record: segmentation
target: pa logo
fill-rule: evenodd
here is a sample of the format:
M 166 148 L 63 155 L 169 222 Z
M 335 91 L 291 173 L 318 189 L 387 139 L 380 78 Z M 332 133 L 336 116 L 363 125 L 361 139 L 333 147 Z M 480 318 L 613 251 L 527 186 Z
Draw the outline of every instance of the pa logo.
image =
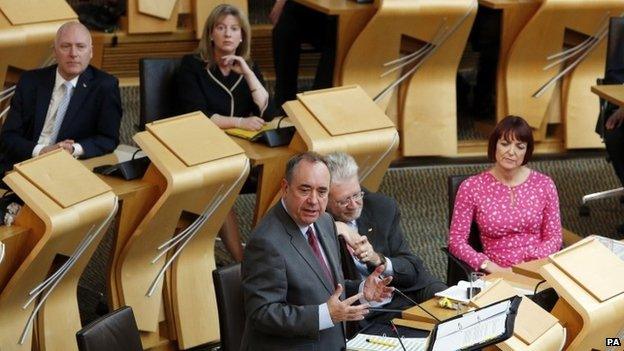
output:
M 619 338 L 615 337 L 617 338 L 606 338 L 606 346 L 622 346 L 622 344 Z

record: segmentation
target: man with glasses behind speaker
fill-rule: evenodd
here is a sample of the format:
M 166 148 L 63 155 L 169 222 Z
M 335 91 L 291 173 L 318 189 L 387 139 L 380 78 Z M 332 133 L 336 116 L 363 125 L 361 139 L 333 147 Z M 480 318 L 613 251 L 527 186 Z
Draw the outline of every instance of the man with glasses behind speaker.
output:
M 359 284 L 362 279 L 366 278 L 376 266 L 385 265 L 384 275 L 393 277 L 392 285 L 419 303 L 432 297 L 435 293 L 446 289 L 446 285 L 432 276 L 419 258 L 411 252 L 400 227 L 400 213 L 396 201 L 382 194 L 370 192 L 360 186 L 358 176 L 358 167 L 355 161 L 350 155 L 343 153 L 332 153 L 326 157 L 332 180 L 329 195 L 327 210 L 336 220 L 338 232 L 345 240 L 346 245 L 342 245 L 342 263 L 346 287 Z M 382 307 L 390 309 L 402 309 L 413 306 L 413 302 L 395 292 L 394 296 Z M 397 315 L 372 313 L 359 325 L 364 326 L 373 321 L 385 321 Z

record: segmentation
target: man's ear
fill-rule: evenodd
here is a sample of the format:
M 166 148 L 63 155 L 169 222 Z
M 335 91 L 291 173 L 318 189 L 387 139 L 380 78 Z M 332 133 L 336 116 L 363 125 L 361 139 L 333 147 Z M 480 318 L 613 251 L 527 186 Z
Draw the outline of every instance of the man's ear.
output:
M 282 194 L 286 194 L 286 193 L 288 189 L 288 183 L 286 179 L 284 177 L 281 181 L 281 188 Z

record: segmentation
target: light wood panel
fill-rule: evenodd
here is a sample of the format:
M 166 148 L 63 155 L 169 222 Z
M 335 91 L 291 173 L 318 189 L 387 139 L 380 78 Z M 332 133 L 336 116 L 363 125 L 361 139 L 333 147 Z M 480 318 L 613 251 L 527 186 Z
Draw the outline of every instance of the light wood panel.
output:
M 119 258 L 115 276 L 120 304 L 133 306 L 139 329 L 143 332 L 142 338 L 145 348 L 158 346 L 163 338 L 171 343 L 177 339 L 177 347 L 185 349 L 217 340 L 219 335 L 216 305 L 211 272 L 215 268 L 214 255 L 214 240 L 249 171 L 249 161 L 242 151 L 202 113 L 198 112 L 157 122 L 161 138 L 149 130 L 138 134 L 134 138 L 153 163 L 143 179 L 157 186 L 161 194 L 127 242 Z M 228 150 L 237 149 L 234 153 L 189 166 L 178 156 L 182 151 L 176 149 L 177 142 L 171 138 L 163 142 L 161 130 L 168 125 L 179 130 L 187 130 L 185 143 L 192 142 L 191 137 L 201 135 L 190 131 L 204 130 L 203 135 L 213 135 L 212 148 Z M 197 223 L 197 230 L 191 239 L 180 241 L 170 252 L 159 259 L 155 259 L 162 251 L 157 248 L 185 228 L 177 228 L 180 220 L 187 223 Z M 172 259 L 170 268 L 165 269 L 165 279 L 155 280 L 161 270 L 165 268 L 165 259 Z M 209 156 L 203 148 L 196 148 L 195 161 L 203 154 Z M 177 255 L 172 251 L 181 250 Z
M 15 0 L 1 0 L 0 5 L 0 60 L 0 88 L 4 85 L 5 78 L 9 65 L 24 70 L 37 68 L 44 64 L 52 55 L 52 45 L 56 32 L 61 25 L 68 21 L 77 20 L 77 15 L 64 0 L 29 1 Z
M 39 165 L 43 167 L 52 168 L 59 164 L 64 164 L 64 172 L 57 174 L 56 184 L 65 184 L 66 189 L 82 188 L 82 194 L 71 196 L 82 199 L 64 207 L 45 193 L 40 184 L 35 183 L 39 179 L 25 177 L 27 170 L 20 170 L 21 164 L 16 165 L 17 171 L 6 176 L 4 180 L 26 204 L 16 219 L 16 225 L 29 230 L 11 236 L 17 240 L 2 240 L 9 245 L 8 249 L 19 262 L 14 262 L 16 269 L 7 275 L 8 280 L 0 291 L 0 343 L 3 351 L 22 350 L 77 350 L 75 334 L 81 327 L 76 294 L 78 282 L 80 276 L 106 230 L 107 224 L 99 232 L 95 231 L 116 209 L 116 199 L 109 187 L 106 192 L 95 195 L 80 185 L 85 184 L 102 184 L 96 176 L 88 172 L 66 152 L 59 150 L 28 161 L 27 166 Z M 29 298 L 29 292 L 55 272 L 66 272 L 51 281 L 55 283 L 45 288 L 39 298 L 24 308 Z M 39 300 L 42 306 L 20 344 L 20 339 L 28 320 Z M 66 270 L 60 268 L 61 264 L 73 262 Z M 83 174 L 79 181 L 74 175 Z M 70 203 L 64 200 L 60 203 Z
M 178 20 L 179 6 L 174 6 L 172 11 L 170 11 L 170 16 L 166 19 L 164 19 L 141 13 L 139 10 L 139 0 L 127 0 L 127 30 L 129 34 L 146 33 L 155 33 L 172 32 L 176 30 Z M 177 5 L 178 0 L 174 0 Z
M 619 84 L 615 85 L 608 85 L 592 86 L 591 91 L 596 94 L 600 97 L 616 105 L 620 106 L 624 106 L 624 85 Z
M 284 104 L 284 109 L 297 129 L 296 135 L 289 147 L 298 151 L 313 151 L 323 154 L 339 151 L 348 153 L 355 158 L 360 168 L 360 183 L 372 191 L 376 191 L 398 147 L 398 133 L 386 115 L 375 104 L 371 104 L 370 98 L 357 86 L 347 86 L 308 92 L 298 95 L 298 100 L 288 102 Z M 356 124 L 349 122 L 351 119 L 346 116 L 349 110 L 357 110 L 353 106 L 360 105 L 371 106 L 367 116 L 359 116 L 364 120 L 369 118 L 379 120 L 378 126 L 388 126 L 374 130 L 363 130 Z M 324 106 L 324 115 L 332 117 L 335 125 L 340 125 L 338 129 L 342 131 L 351 130 L 352 132 L 339 135 L 332 135 L 314 113 L 317 109 L 309 107 L 312 102 Z M 332 110 L 328 109 L 339 104 L 343 105 L 340 109 Z M 305 103 L 301 101 L 312 95 L 316 96 Z
M 564 343 L 565 339 L 565 334 L 563 328 L 553 316 L 526 297 L 523 297 L 515 320 L 513 336 L 511 338 L 495 345 L 502 350 L 509 350 L 524 351 L 559 350 Z M 503 279 L 498 279 L 492 283 L 492 285 L 475 297 L 472 302 L 477 307 L 483 307 L 501 300 L 517 295 L 515 289 Z
M 506 65 L 510 48 L 519 33 L 538 9 L 542 0 L 529 0 L 525 1 L 509 0 L 479 0 L 479 5 L 502 11 L 501 18 L 500 49 L 497 69 L 496 84 L 496 112 L 497 120 L 500 120 L 508 114 L 507 109 L 507 97 L 505 81 L 505 75 Z
M 359 84 L 374 99 L 396 80 L 417 65 L 417 70 L 402 83 L 402 94 L 398 99 L 398 115 L 395 119 L 402 138 L 402 152 L 403 156 L 450 155 L 457 155 L 456 100 L 456 74 L 460 59 L 477 10 L 477 2 L 470 0 L 446 2 L 440 1 L 424 1 L 384 0 L 379 2 L 379 9 L 354 42 L 342 66 L 342 84 Z M 382 74 L 395 66 L 383 66 L 388 62 L 398 59 L 419 49 L 423 49 L 428 53 L 410 64 L 383 77 Z M 392 91 L 385 96 L 378 98 L 377 103 L 386 110 L 394 92 Z
M 352 45 L 363 29 L 375 13 L 380 0 L 376 0 L 374 4 L 358 4 L 353 1 L 347 0 L 293 0 L 299 3 L 322 13 L 333 16 L 337 16 L 336 51 L 334 69 L 334 86 L 339 86 L 344 84 L 342 79 L 343 69 L 342 67 Z
M 546 57 L 560 52 L 567 48 L 565 45 L 579 45 L 587 36 L 598 35 L 608 15 L 616 15 L 624 10 L 624 4 L 616 0 L 581 1 L 571 0 L 544 0 L 541 6 L 518 35 L 510 50 L 505 73 L 508 113 L 524 117 L 532 127 L 539 128 L 547 119 L 547 109 L 553 98 L 556 87 L 545 90 L 541 96 L 532 97 L 539 89 L 560 71 L 565 69 L 565 65 L 560 63 L 547 70 L 542 69 L 551 62 Z M 604 70 L 605 44 L 604 38 L 600 45 L 589 51 L 579 65 L 567 75 L 561 86 L 561 119 L 565 122 L 566 134 L 566 148 L 595 147 L 601 145 L 598 136 L 593 133 L 593 124 L 598 112 L 598 103 L 596 97 L 591 95 L 586 86 L 594 85 L 593 80 L 602 75 Z M 567 62 L 572 63 L 580 54 Z
M 560 296 L 560 300 L 555 308 L 553 313 L 567 329 L 567 336 L 566 349 L 573 350 L 588 350 L 592 349 L 605 350 L 605 337 L 614 337 L 624 326 L 624 316 L 620 311 L 624 310 L 624 291 L 605 301 L 601 302 L 593 296 L 589 289 L 601 289 L 601 286 L 584 287 L 577 280 L 577 276 L 569 275 L 571 271 L 567 265 L 562 269 L 564 263 L 560 260 L 569 254 L 577 256 L 592 247 L 591 243 L 596 242 L 595 238 L 588 237 L 550 257 L 550 263 L 542 267 L 541 272 L 544 277 Z M 608 261 L 614 264 L 618 258 L 609 252 L 596 257 L 590 249 L 576 268 L 583 275 L 592 271 L 583 272 L 583 263 L 590 263 L 593 269 L 599 266 L 602 259 L 610 255 L 614 256 Z M 608 271 L 609 266 L 605 264 L 604 273 L 609 274 L 614 271 Z M 624 268 L 624 263 L 619 260 L 619 269 Z M 619 277 L 614 280 L 620 281 Z
M 170 18 L 177 1 L 175 0 L 161 0 L 157 1 L 147 0 L 138 0 L 137 6 L 139 13 L 153 16 L 162 19 L 166 20 Z

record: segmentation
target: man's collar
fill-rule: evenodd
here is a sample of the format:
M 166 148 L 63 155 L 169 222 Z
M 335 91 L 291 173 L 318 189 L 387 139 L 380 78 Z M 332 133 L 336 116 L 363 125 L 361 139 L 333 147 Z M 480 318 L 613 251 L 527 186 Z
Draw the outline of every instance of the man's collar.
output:
M 66 82 L 66 81 L 61 75 L 59 72 L 58 67 L 57 67 L 56 71 L 55 80 L 55 84 L 54 88 L 56 89 L 57 88 Z M 80 74 L 69 81 L 73 88 L 76 88 L 77 83 L 80 76 Z

